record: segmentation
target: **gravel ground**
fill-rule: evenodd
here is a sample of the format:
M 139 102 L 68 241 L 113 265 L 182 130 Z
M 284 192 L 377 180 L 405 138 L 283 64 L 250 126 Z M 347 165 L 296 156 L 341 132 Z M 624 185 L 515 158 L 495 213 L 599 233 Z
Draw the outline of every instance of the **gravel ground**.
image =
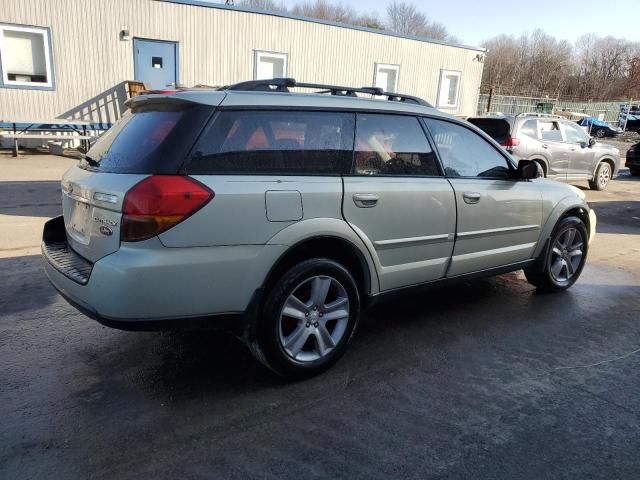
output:
M 640 477 L 640 253 L 640 181 L 624 174 L 604 192 L 586 192 L 599 217 L 598 234 L 591 247 L 588 264 L 578 283 L 564 294 L 538 295 L 519 273 L 475 281 L 386 304 L 366 313 L 347 355 L 329 372 L 305 382 L 287 384 L 257 365 L 241 345 L 225 335 L 213 333 L 128 333 L 105 328 L 80 314 L 62 300 L 44 278 L 40 256 L 18 249 L 0 259 L 0 479 L 53 478 L 239 478 L 309 479 L 322 478 L 489 478 L 493 479 L 590 478 L 636 479 Z M 34 196 L 34 182 L 6 181 L 0 176 L 0 213 L 6 217 L 47 217 L 59 211 L 59 190 L 53 179 L 43 176 Z

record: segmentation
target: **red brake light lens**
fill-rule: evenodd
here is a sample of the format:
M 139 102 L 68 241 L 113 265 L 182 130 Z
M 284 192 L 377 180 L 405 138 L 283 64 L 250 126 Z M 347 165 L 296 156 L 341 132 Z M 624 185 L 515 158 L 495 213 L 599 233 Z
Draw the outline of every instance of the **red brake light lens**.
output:
M 144 240 L 157 235 L 180 223 L 206 205 L 214 196 L 214 192 L 201 183 L 189 177 L 183 176 L 149 176 L 137 184 L 125 195 L 123 206 L 123 215 L 121 225 L 121 240 L 131 242 Z
M 509 136 L 504 139 L 504 140 L 501 144 L 501 146 L 508 147 L 515 147 L 521 144 L 519 139 L 514 137 Z

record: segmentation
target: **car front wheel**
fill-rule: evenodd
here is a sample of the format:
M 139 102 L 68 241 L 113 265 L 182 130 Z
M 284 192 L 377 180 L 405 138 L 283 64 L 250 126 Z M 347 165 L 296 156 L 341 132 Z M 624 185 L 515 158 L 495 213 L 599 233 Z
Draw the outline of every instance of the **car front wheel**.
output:
M 600 162 L 596 170 L 594 178 L 589 183 L 590 188 L 596 190 L 602 191 L 607 187 L 612 177 L 612 169 L 609 163 L 605 162 Z
M 544 257 L 537 265 L 524 270 L 527 280 L 540 291 L 547 292 L 556 292 L 564 290 L 573 285 L 579 277 L 585 264 L 588 250 L 588 236 L 586 226 L 579 217 L 570 216 L 562 219 L 558 222 L 550 239 L 549 248 L 543 253 Z
M 299 263 L 284 274 L 270 291 L 257 326 L 257 338 L 251 349 L 259 360 L 280 375 L 295 378 L 311 377 L 327 369 L 343 355 L 357 324 L 360 308 L 360 298 L 356 283 L 350 272 L 340 264 L 330 259 L 314 258 Z

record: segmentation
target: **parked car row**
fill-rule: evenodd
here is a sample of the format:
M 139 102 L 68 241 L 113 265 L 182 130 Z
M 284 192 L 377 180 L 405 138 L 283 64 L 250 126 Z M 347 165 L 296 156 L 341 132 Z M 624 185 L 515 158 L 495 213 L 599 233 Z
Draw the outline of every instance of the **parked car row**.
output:
M 620 151 L 612 146 L 596 142 L 595 138 L 590 138 L 576 123 L 556 115 L 532 113 L 524 113 L 515 116 L 505 115 L 498 115 L 469 118 L 469 122 L 481 129 L 498 142 L 501 146 L 518 160 L 532 160 L 539 164 L 545 177 L 568 182 L 587 180 L 591 189 L 604 190 L 611 180 L 618 172 L 620 160 Z
M 579 189 L 539 177 L 541 164 L 549 176 L 576 171 L 602 189 L 617 170 L 616 151 L 589 142 L 579 127 L 550 118 L 525 116 L 493 123 L 477 122 L 511 150 L 526 157 L 517 162 L 489 136 L 471 124 L 438 111 L 421 99 L 378 89 L 295 83 L 294 79 L 272 79 L 214 89 L 138 96 L 129 101 L 130 111 L 93 145 L 82 162 L 65 173 L 62 182 L 64 215 L 46 222 L 42 247 L 48 277 L 60 293 L 81 311 L 105 324 L 124 329 L 177 328 L 196 325 L 228 327 L 244 340 L 256 358 L 279 374 L 303 378 L 328 368 L 344 353 L 358 323 L 361 310 L 400 293 L 473 277 L 524 269 L 527 279 L 541 291 L 557 292 L 568 288 L 580 277 L 595 230 L 596 217 Z M 289 93 L 292 87 L 315 88 L 318 93 Z M 355 93 L 374 95 L 377 99 L 359 98 Z M 548 154 L 535 156 L 533 150 L 539 147 Z

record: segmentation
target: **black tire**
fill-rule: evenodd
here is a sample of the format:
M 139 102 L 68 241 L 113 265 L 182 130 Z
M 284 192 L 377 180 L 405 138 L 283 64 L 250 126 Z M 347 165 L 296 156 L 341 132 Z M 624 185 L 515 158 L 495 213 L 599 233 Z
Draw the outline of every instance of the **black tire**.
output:
M 603 129 L 597 129 L 595 133 L 595 136 L 598 138 L 604 138 L 606 135 L 606 131 Z
M 629 169 L 631 177 L 632 176 L 640 176 L 640 167 L 631 167 Z
M 286 272 L 269 291 L 260 316 L 257 321 L 256 338 L 249 346 L 256 358 L 279 375 L 295 379 L 307 378 L 318 374 L 329 368 L 343 355 L 356 328 L 360 312 L 360 296 L 356 282 L 350 272 L 340 264 L 332 260 L 323 258 L 314 258 L 299 263 Z M 318 359 L 306 361 L 300 361 L 293 357 L 286 351 L 281 338 L 281 313 L 285 303 L 300 286 L 319 276 L 336 280 L 343 289 L 348 299 L 349 314 L 344 331 L 332 349 Z M 318 341 L 313 338 L 309 337 L 311 342 Z M 311 312 L 314 316 L 320 313 Z M 299 324 L 296 328 L 305 326 Z
M 592 190 L 596 190 L 601 191 L 606 189 L 612 178 L 613 173 L 611 165 L 605 161 L 601 161 L 597 167 L 595 172 L 594 179 L 589 181 L 589 185 Z M 604 174 L 608 171 L 608 175 Z
M 547 174 L 546 166 L 544 161 L 539 159 L 534 159 L 533 161 L 538 164 L 541 168 L 543 173 L 543 177 L 546 178 Z
M 542 256 L 535 265 L 524 270 L 525 275 L 528 281 L 536 287 L 539 292 L 557 292 L 565 290 L 572 286 L 578 279 L 584 267 L 588 252 L 588 236 L 587 229 L 584 223 L 580 218 L 574 216 L 570 216 L 561 219 L 557 224 L 550 238 L 548 248 L 542 252 Z M 575 230 L 575 236 L 581 235 L 581 248 L 582 254 L 579 264 L 573 267 L 573 275 L 565 280 L 558 279 L 551 271 L 552 264 L 558 257 L 553 249 L 557 241 L 563 237 L 571 229 Z

